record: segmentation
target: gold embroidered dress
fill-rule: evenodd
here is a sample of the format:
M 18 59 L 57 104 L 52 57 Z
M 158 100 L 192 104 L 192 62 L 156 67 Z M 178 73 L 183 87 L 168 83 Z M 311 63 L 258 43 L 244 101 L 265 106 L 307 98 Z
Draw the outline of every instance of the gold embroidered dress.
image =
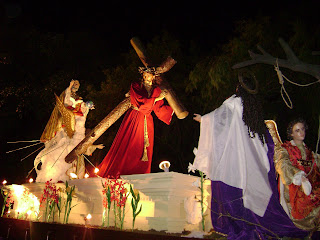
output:
M 286 205 L 287 209 L 288 214 L 296 226 L 305 230 L 310 230 L 316 228 L 320 230 L 319 226 L 320 200 L 320 184 L 319 161 L 319 155 L 315 154 L 304 145 L 298 146 L 292 141 L 284 143 L 275 150 L 275 165 L 276 169 L 279 174 L 281 182 L 280 185 L 283 184 L 283 192 L 281 197 Z M 300 172 L 310 181 L 312 188 L 310 195 L 306 195 L 303 190 L 302 185 L 294 185 L 294 179 Z M 280 193 L 281 191 L 281 186 L 280 187 Z

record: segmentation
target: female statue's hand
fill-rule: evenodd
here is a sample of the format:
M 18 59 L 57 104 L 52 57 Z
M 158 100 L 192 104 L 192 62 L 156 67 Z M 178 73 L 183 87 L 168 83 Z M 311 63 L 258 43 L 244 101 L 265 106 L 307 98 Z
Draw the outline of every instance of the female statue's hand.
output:
M 195 112 L 193 119 L 198 122 L 201 122 L 201 115 L 200 114 L 196 114 Z

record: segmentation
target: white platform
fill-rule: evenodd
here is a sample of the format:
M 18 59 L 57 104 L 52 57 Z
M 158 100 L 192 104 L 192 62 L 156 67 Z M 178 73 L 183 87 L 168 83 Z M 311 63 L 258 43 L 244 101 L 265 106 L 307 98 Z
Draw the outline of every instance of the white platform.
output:
M 197 186 L 201 178 L 190 175 L 173 172 L 162 172 L 156 173 L 133 175 L 124 175 L 120 177 L 140 191 L 141 198 L 142 210 L 136 219 L 135 225 L 135 229 L 163 231 L 175 233 L 180 233 L 185 230 L 192 231 L 202 231 L 200 204 L 197 199 L 200 199 L 200 190 Z M 103 205 L 102 204 L 103 198 L 101 181 L 106 181 L 102 178 L 90 178 L 88 179 L 80 179 L 69 181 L 70 186 L 76 185 L 76 194 L 72 201 L 72 205 L 75 205 L 71 212 L 69 219 L 69 223 L 80 224 L 85 224 L 84 217 L 90 213 L 93 217 L 86 223 L 92 225 L 101 226 L 102 222 Z M 45 186 L 44 183 L 23 184 L 23 188 L 28 188 L 39 200 Z M 124 224 L 124 229 L 132 229 L 132 219 L 131 198 L 129 198 L 126 205 L 126 212 Z M 210 181 L 206 181 L 204 186 L 206 199 L 205 206 L 210 206 Z M 212 228 L 209 211 L 206 207 L 206 232 Z M 111 209 L 110 216 L 110 226 L 114 226 L 114 219 L 113 212 Z M 19 209 L 19 199 L 15 199 L 14 210 Z M 64 183 L 60 183 L 55 186 L 63 188 L 65 187 Z M 59 222 L 56 213 L 55 221 Z M 63 220 L 63 212 L 62 215 L 60 222 Z

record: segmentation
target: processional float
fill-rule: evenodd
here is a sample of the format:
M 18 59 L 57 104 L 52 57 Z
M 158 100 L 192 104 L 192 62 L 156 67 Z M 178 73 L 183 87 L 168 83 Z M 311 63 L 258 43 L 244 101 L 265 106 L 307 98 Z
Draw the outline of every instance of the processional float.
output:
M 78 157 L 85 153 L 88 148 L 115 122 L 131 107 L 130 97 L 131 96 L 127 97 L 114 108 L 91 132 L 66 156 L 65 160 L 67 163 L 71 163 L 79 158 Z M 175 93 L 168 82 L 164 78 L 162 74 L 169 71 L 176 63 L 174 59 L 169 56 L 156 70 L 160 75 L 156 77 L 156 82 L 164 95 L 168 103 L 172 108 L 174 112 L 179 119 L 183 119 L 188 116 L 188 112 L 178 99 Z M 138 38 L 132 38 L 130 42 L 145 67 L 150 67 L 152 62 L 148 57 L 146 53 L 145 49 L 142 44 Z

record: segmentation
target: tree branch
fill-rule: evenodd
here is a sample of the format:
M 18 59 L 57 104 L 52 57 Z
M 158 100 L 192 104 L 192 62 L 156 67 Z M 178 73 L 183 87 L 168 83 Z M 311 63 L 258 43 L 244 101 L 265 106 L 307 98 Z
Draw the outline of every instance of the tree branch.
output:
M 279 67 L 287 68 L 293 71 L 305 73 L 314 77 L 320 81 L 320 65 L 311 64 L 305 63 L 299 60 L 289 46 L 284 40 L 280 38 L 279 41 L 282 47 L 286 54 L 287 59 L 279 59 L 271 55 L 265 51 L 262 47 L 258 46 L 258 48 L 262 54 L 258 54 L 248 50 L 251 60 L 244 61 L 233 65 L 232 69 L 236 69 L 245 67 L 260 63 L 271 65 L 274 65 L 278 63 Z

